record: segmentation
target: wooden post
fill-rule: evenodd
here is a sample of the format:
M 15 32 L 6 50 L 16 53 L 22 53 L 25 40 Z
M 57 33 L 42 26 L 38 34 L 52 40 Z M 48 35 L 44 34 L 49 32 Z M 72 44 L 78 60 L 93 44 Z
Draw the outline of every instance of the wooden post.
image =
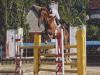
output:
M 34 57 L 33 55 L 34 59 L 34 75 L 38 75 L 39 69 L 39 49 L 38 48 L 34 48 Z M 38 47 L 41 43 L 41 37 L 40 33 L 37 33 L 37 31 L 34 35 L 34 45 L 38 45 Z
M 78 75 L 86 75 L 86 41 L 85 30 L 79 29 L 77 32 L 76 36 L 77 44 L 77 65 L 78 71 Z

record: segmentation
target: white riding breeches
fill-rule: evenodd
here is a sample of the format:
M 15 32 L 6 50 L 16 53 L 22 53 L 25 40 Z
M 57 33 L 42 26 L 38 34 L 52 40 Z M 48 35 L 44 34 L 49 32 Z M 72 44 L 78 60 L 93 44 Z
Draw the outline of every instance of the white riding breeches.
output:
M 52 8 L 51 11 L 52 11 L 52 15 L 56 17 L 56 18 L 60 20 L 60 17 L 58 11 L 56 9 Z

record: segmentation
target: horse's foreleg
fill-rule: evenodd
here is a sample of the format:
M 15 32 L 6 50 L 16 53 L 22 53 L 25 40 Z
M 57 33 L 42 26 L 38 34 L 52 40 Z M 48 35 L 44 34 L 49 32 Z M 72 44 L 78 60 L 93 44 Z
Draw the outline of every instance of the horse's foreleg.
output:
M 48 36 L 45 34 L 42 35 L 43 39 L 43 41 L 46 45 L 47 44 Z
M 53 39 L 53 35 L 48 34 L 48 36 L 50 40 Z
M 47 45 L 48 41 L 49 39 L 50 41 L 53 37 L 53 36 L 48 34 L 48 37 L 45 38 L 44 41 Z
M 69 55 L 68 54 L 66 57 L 66 62 L 69 63 L 71 62 L 71 59 Z M 70 54 L 68 53 L 70 53 L 70 48 L 66 49 L 65 48 L 66 53 Z

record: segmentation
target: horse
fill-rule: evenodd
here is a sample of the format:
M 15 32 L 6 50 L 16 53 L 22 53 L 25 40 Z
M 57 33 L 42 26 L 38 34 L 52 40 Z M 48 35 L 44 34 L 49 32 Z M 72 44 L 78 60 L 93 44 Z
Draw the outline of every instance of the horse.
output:
M 61 21 L 61 25 L 62 26 L 58 27 L 54 16 L 51 16 L 49 10 L 48 11 L 47 7 L 41 7 L 34 4 L 33 4 L 30 10 L 32 10 L 28 13 L 33 14 L 35 15 L 35 18 L 34 17 L 34 16 L 31 16 L 33 15 L 27 17 L 27 23 L 31 23 L 30 24 L 31 25 L 34 25 L 29 28 L 36 27 L 35 29 L 31 29 L 33 30 L 37 31 L 35 30 L 37 29 L 41 31 L 41 29 L 43 33 L 43 37 L 45 42 L 50 39 L 55 38 L 55 30 L 58 29 L 62 28 L 64 31 L 64 44 L 67 44 L 69 41 L 69 24 L 65 22 L 65 21 L 61 19 L 62 23 Z M 32 19 L 33 21 L 30 20 L 32 17 L 34 18 Z M 34 20 L 36 18 L 37 18 L 35 21 Z M 37 20 L 38 18 L 38 22 Z M 32 23 L 33 22 L 33 24 Z
M 68 44 L 69 42 L 69 24 L 67 23 L 62 19 L 61 20 L 61 25 L 59 28 L 56 23 L 55 17 L 51 16 L 50 13 L 46 7 L 42 7 L 35 5 L 33 5 L 31 9 L 31 11 L 33 11 L 38 19 L 38 23 L 34 25 L 37 25 L 40 29 L 41 25 L 44 25 L 44 30 L 42 31 L 43 33 L 42 37 L 43 35 L 42 40 L 43 38 L 46 44 L 47 42 L 46 41 L 50 39 L 55 38 L 55 30 L 62 28 L 64 31 L 64 44 Z M 69 62 L 70 59 L 67 55 L 66 59 L 67 57 L 66 61 L 67 59 Z M 34 19 L 33 17 L 33 21 L 34 23 Z M 49 50 L 45 51 L 48 52 L 48 51 Z M 30 17 L 32 17 L 31 15 Z
M 69 38 L 69 29 L 68 31 L 69 27 L 68 24 L 63 20 L 61 20 L 61 24 L 62 23 L 60 27 L 58 27 L 54 16 L 51 16 L 50 13 L 46 7 L 42 8 L 41 9 L 39 12 L 38 19 L 39 20 L 38 23 L 39 27 L 42 23 L 44 23 L 45 31 L 44 31 L 47 37 L 44 39 L 48 40 L 46 39 L 51 39 L 55 37 L 54 34 L 55 36 L 55 30 L 62 28 L 64 32 L 64 44 L 68 44 Z
M 68 44 L 69 42 L 69 24 L 67 23 L 62 19 L 61 20 L 61 25 L 62 26 L 58 27 L 54 16 L 51 16 L 47 8 L 41 8 L 41 10 L 39 12 L 38 21 L 39 19 L 38 23 L 39 22 L 38 24 L 40 27 L 41 23 L 44 23 L 45 30 L 45 34 L 43 34 L 47 36 L 47 37 L 43 39 L 47 40 L 50 39 L 55 38 L 55 31 L 58 29 L 63 29 L 64 39 L 64 45 Z M 66 60 L 65 58 L 65 61 L 70 62 L 71 62 L 71 60 L 69 56 L 65 56 Z M 63 53 L 70 52 L 70 51 L 71 50 L 67 49 L 68 50 L 64 49 L 65 52 Z

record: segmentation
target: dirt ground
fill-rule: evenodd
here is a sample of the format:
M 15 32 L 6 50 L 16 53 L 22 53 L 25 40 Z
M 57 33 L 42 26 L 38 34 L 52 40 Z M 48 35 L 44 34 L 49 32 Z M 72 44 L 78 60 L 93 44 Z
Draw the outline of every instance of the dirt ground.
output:
M 100 66 L 92 66 L 94 67 L 90 66 L 87 66 L 87 75 L 100 75 Z M 33 75 L 33 71 L 32 73 L 34 66 L 31 64 L 24 64 L 22 65 L 23 75 Z M 0 70 L 14 70 L 15 69 L 15 65 L 0 65 Z M 54 72 L 47 72 L 41 71 L 40 70 L 39 75 L 56 75 L 56 73 Z M 49 66 L 45 65 L 41 65 L 41 68 L 54 69 L 56 69 L 56 66 L 52 65 L 47 65 Z M 77 73 L 71 73 L 73 74 L 69 73 L 65 73 L 65 75 L 77 75 Z M 5 74 L 7 73 L 3 74 L 0 73 L 0 75 L 16 75 L 14 74 Z M 66 68 L 67 70 L 71 67 L 69 66 L 65 66 L 65 70 Z M 71 69 L 77 69 L 75 67 Z

